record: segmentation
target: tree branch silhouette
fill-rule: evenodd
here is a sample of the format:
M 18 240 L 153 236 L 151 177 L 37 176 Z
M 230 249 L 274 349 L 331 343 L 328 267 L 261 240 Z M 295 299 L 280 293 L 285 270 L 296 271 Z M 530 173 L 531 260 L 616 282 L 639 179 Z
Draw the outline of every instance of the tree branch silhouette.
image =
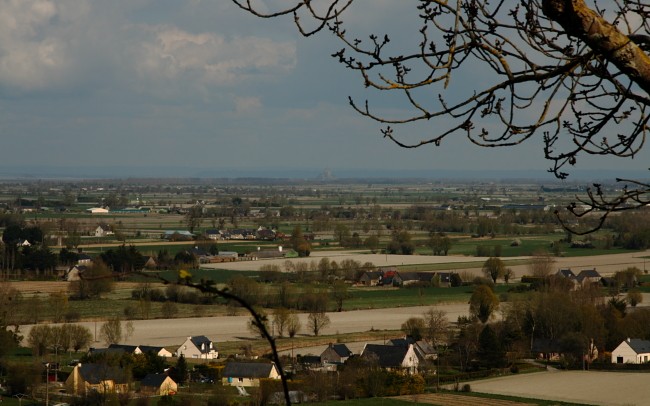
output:
M 410 8 L 417 23 L 411 26 L 416 39 L 410 43 L 394 44 L 389 20 L 376 28 L 380 32 L 358 37 L 350 32 L 359 26 L 343 22 L 357 3 L 352 0 L 296 0 L 269 12 L 254 0 L 233 0 L 239 7 L 261 18 L 275 18 L 291 15 L 300 34 L 308 37 L 324 31 L 333 34 L 343 46 L 331 55 L 346 68 L 358 73 L 365 87 L 383 97 L 395 93 L 409 112 L 400 116 L 392 116 L 374 107 L 369 100 L 358 101 L 349 96 L 349 104 L 360 115 L 385 125 L 381 131 L 383 137 L 403 148 L 442 145 L 447 138 L 464 137 L 472 144 L 484 147 L 502 147 L 519 145 L 533 138 L 542 139 L 544 157 L 551 162 L 549 172 L 559 179 L 567 179 L 570 169 L 586 156 L 635 157 L 643 147 L 648 129 L 650 97 L 650 4 L 640 0 L 608 1 L 606 10 L 594 0 L 534 0 L 515 2 L 504 0 L 418 0 L 404 5 L 405 13 Z M 619 196 L 606 201 L 598 188 L 576 200 L 593 208 L 583 212 L 568 208 L 568 212 L 579 217 L 605 211 L 603 222 L 611 212 L 647 206 L 650 182 L 625 181 L 627 186 Z M 416 141 L 406 132 L 397 133 L 397 129 L 419 122 L 430 122 L 432 131 Z

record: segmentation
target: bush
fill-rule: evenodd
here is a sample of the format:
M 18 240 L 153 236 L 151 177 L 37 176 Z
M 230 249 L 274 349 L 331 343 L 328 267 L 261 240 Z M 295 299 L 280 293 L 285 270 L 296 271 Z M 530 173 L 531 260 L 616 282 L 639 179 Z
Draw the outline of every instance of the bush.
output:
M 164 292 L 160 289 L 151 289 L 149 293 L 151 301 L 154 301 L 161 302 L 167 299 L 166 298 Z
M 173 318 L 178 312 L 178 308 L 176 304 L 173 302 L 167 301 L 162 304 L 161 312 L 164 318 Z
M 135 319 L 137 315 L 138 311 L 138 309 L 134 306 L 126 306 L 123 311 L 125 317 L 130 320 Z
M 462 387 L 461 391 L 464 392 L 471 392 L 471 388 L 470 384 L 464 384 Z
M 77 311 L 68 311 L 64 316 L 66 322 L 75 322 L 80 320 L 81 318 L 81 316 L 79 312 Z

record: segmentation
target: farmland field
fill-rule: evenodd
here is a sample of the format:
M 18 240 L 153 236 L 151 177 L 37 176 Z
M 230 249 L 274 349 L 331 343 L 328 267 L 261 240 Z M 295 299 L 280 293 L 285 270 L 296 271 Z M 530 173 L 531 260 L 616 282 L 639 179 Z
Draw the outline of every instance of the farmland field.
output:
M 540 373 L 508 376 L 471 382 L 472 391 L 507 395 L 599 405 L 617 406 L 648 405 L 650 394 L 649 375 L 644 373 L 598 372 L 588 371 L 551 371 Z

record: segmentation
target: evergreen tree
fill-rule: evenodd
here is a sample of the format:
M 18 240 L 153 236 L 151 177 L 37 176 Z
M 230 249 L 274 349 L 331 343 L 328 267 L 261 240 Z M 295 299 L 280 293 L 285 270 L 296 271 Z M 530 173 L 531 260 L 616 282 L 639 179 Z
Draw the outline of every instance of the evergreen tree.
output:
M 505 363 L 505 353 L 496 334 L 490 325 L 486 325 L 483 329 L 479 336 L 477 356 L 484 365 L 489 368 L 496 368 L 503 367 Z

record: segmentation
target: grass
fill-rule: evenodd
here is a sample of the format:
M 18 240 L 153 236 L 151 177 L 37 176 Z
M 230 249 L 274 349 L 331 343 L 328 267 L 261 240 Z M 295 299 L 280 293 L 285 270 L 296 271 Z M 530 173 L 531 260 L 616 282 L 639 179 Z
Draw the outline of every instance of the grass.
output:
M 495 238 L 484 238 L 476 239 L 472 238 L 454 239 L 454 243 L 448 255 L 460 255 L 475 256 L 477 251 L 478 246 L 487 248 L 490 254 L 493 255 L 495 246 L 499 247 L 501 257 L 526 256 L 532 255 L 537 251 L 547 251 L 552 252 L 552 248 L 551 244 L 560 244 L 560 249 L 563 257 L 576 257 L 598 255 L 603 255 L 623 253 L 637 251 L 618 248 L 613 248 L 609 249 L 601 248 L 586 249 L 570 248 L 569 244 L 557 242 L 563 236 L 556 234 L 542 234 L 544 235 L 526 236 L 513 236 L 505 238 L 501 237 Z M 419 253 L 430 255 L 432 251 L 423 247 L 418 250 Z M 518 240 L 521 244 L 517 246 L 510 246 L 514 240 Z
M 387 308 L 432 305 L 441 303 L 458 302 L 467 303 L 473 291 L 473 286 L 456 287 L 444 288 L 440 287 L 386 288 L 367 288 L 350 290 L 352 298 L 344 302 L 344 310 L 348 310 L 378 308 Z M 507 285 L 499 284 L 494 288 L 497 295 L 506 292 L 516 284 Z
M 226 283 L 235 276 L 244 276 L 254 278 L 258 276 L 260 272 L 252 271 L 226 270 L 225 269 L 191 269 L 191 273 L 194 281 L 198 281 L 202 279 L 207 279 L 212 280 L 219 284 Z M 167 271 L 152 272 L 152 275 L 156 274 L 165 279 L 171 281 L 176 281 L 178 278 L 178 272 L 171 270 L 165 270 Z M 138 281 L 147 281 L 146 277 L 139 276 L 132 279 Z

